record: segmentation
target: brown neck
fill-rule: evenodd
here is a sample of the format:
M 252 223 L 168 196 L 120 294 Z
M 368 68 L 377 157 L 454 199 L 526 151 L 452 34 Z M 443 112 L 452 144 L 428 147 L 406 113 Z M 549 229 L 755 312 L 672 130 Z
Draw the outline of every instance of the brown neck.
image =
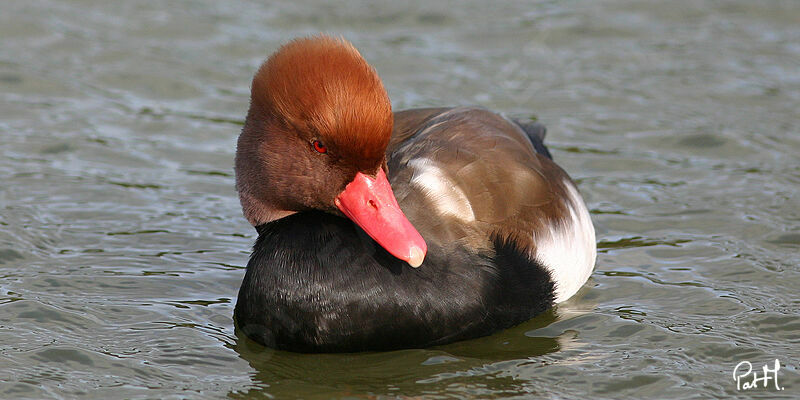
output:
M 295 211 L 282 210 L 258 200 L 249 193 L 240 191 L 240 201 L 245 218 L 255 227 L 291 215 L 295 213 Z

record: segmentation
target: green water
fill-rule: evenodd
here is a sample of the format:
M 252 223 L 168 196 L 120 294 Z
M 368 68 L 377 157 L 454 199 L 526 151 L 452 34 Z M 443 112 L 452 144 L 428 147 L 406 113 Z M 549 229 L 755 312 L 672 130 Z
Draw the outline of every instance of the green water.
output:
M 671 1 L 405 2 L 377 1 L 252 3 L 236 1 L 11 1 L 0 3 L 0 398 L 408 398 L 798 398 L 800 387 L 800 1 Z M 600 248 L 595 274 L 576 297 L 528 323 L 489 337 L 436 348 L 353 355 L 305 355 L 271 351 L 235 336 L 231 316 L 255 232 L 241 216 L 232 173 L 235 141 L 247 108 L 250 79 L 261 61 L 287 39 L 320 31 L 341 34 L 353 42 L 382 77 L 396 108 L 448 105 L 481 105 L 519 117 L 536 117 L 549 127 L 548 142 L 556 160 L 579 182 L 596 226 Z M 738 392 L 732 374 L 737 362 L 750 361 L 756 369 L 778 358 L 781 392 L 771 387 Z

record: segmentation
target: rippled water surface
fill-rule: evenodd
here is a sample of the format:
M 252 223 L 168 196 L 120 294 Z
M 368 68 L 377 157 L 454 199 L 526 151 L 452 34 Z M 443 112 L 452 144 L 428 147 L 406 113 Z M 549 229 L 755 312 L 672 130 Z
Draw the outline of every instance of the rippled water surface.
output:
M 371 397 L 474 398 L 798 398 L 800 392 L 800 1 L 669 1 L 405 2 L 379 1 L 250 3 L 202 1 L 32 1 L 4 1 L 0 7 L 0 398 L 367 398 Z M 255 232 L 241 216 L 232 173 L 235 142 L 246 111 L 252 74 L 267 54 L 292 37 L 321 31 L 342 34 L 353 42 L 384 79 L 396 109 L 436 105 L 481 105 L 521 117 L 536 117 L 550 128 L 547 140 L 557 161 L 579 182 L 598 230 L 599 254 L 595 274 L 576 297 L 532 321 L 493 336 L 436 348 L 352 355 L 306 355 L 271 351 L 235 336 L 232 321 L 234 303 Z M 738 394 L 731 373 L 738 362 L 748 360 L 757 368 L 778 358 L 781 391 L 764 387 Z

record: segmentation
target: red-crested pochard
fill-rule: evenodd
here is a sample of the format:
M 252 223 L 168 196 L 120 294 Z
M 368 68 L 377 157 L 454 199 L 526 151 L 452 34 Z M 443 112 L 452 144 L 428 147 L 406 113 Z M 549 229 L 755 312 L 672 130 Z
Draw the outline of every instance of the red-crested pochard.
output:
M 595 233 L 589 213 L 573 181 L 552 160 L 543 142 L 545 127 L 536 123 L 522 123 L 476 107 L 412 109 L 395 113 L 377 73 L 348 41 L 323 35 L 295 40 L 283 46 L 262 65 L 253 79 L 250 108 L 236 150 L 236 180 L 244 215 L 259 233 L 235 306 L 236 327 L 247 336 L 270 347 L 305 352 L 346 352 L 430 346 L 485 335 L 523 322 L 574 295 L 593 271 L 596 253 Z

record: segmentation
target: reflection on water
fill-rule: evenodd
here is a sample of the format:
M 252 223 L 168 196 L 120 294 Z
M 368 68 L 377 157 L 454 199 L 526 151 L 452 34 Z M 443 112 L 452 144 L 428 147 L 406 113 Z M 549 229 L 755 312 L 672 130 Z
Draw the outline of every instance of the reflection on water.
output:
M 257 387 L 233 397 L 259 392 L 278 397 L 324 398 L 355 395 L 353 388 L 370 393 L 385 393 L 387 381 L 391 383 L 388 393 L 416 396 L 444 392 L 454 385 L 484 387 L 490 392 L 510 392 L 509 384 L 513 386 L 513 377 L 505 376 L 507 367 L 543 363 L 532 359 L 573 347 L 574 333 L 569 330 L 550 337 L 551 331 L 539 332 L 557 320 L 556 311 L 550 311 L 524 324 L 492 336 L 426 349 L 414 349 L 389 352 L 338 354 L 304 354 L 273 350 L 260 345 L 239 334 L 233 349 L 254 368 Z
M 4 2 L 0 21 L 0 398 L 217 398 L 221 397 L 330 398 L 375 397 L 478 398 L 535 396 L 553 398 L 714 398 L 738 396 L 731 374 L 741 360 L 761 365 L 779 358 L 782 391 L 748 392 L 752 397 L 792 398 L 800 384 L 797 330 L 800 324 L 796 287 L 800 282 L 800 128 L 796 105 L 800 102 L 800 2 L 723 1 L 469 2 L 339 2 L 335 6 L 312 1 L 265 3 L 197 1 L 190 7 L 170 2 Z M 597 228 L 599 251 L 596 272 L 576 298 L 521 326 L 488 337 L 435 348 L 382 353 L 315 355 L 274 352 L 235 335 L 232 319 L 234 301 L 256 233 L 241 216 L 232 171 L 235 142 L 246 111 L 250 79 L 261 61 L 289 38 L 321 31 L 345 35 L 380 72 L 395 108 L 450 105 L 479 105 L 545 123 L 553 156 L 578 182 Z

